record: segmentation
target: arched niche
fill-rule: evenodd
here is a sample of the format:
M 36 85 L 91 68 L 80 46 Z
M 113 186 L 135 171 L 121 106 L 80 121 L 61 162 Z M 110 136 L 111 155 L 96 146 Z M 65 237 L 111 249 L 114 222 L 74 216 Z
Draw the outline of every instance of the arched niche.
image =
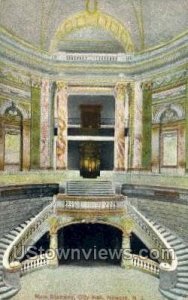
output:
M 29 169 L 30 159 L 30 123 L 29 119 L 26 119 L 26 114 L 24 110 L 19 108 L 14 102 L 6 103 L 1 109 L 1 113 L 0 117 L 1 121 L 0 132 L 0 146 L 1 150 L 0 159 L 0 170 L 5 171 L 12 172 L 16 172 Z

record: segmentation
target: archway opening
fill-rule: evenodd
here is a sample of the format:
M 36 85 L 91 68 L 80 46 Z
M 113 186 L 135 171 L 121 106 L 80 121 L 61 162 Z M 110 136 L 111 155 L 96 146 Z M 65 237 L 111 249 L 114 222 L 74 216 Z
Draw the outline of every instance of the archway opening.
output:
M 108 265 L 106 264 L 120 265 L 121 259 L 122 234 L 121 230 L 117 228 L 110 225 L 96 223 L 96 224 L 87 223 L 89 224 L 74 224 L 63 228 L 59 230 L 58 234 L 59 256 L 59 264 L 73 264 L 90 266 L 91 265 Z
M 136 234 L 132 233 L 131 236 L 130 245 L 131 243 L 131 252 L 133 255 L 135 254 L 141 257 L 148 257 L 148 258 L 157 262 L 158 262 L 158 259 L 154 257 L 154 254 L 151 254 L 151 251 L 144 243 Z

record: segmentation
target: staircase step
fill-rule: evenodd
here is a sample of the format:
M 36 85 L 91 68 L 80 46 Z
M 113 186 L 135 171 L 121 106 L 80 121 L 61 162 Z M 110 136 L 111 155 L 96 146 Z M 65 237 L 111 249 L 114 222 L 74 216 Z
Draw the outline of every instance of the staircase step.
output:
M 182 261 L 178 262 L 178 266 L 188 266 L 188 260 L 184 261 Z
M 188 254 L 188 250 L 184 248 L 180 249 L 178 249 L 174 248 L 177 255 L 178 256 L 179 256 L 183 255 Z
M 0 299 L 4 300 L 9 299 L 14 296 L 14 295 L 18 293 L 18 290 L 13 288 L 10 288 L 12 289 L 2 295 L 0 295 L 1 298 Z
M 179 271 L 178 272 L 177 277 L 180 278 L 188 278 L 188 273 L 187 272 Z
M 161 235 L 166 239 L 167 239 L 167 238 L 172 236 L 172 233 L 170 232 L 164 231 L 166 232 Z
M 184 254 L 186 255 L 177 255 L 178 259 L 178 261 L 183 261 L 186 260 L 184 261 L 188 260 L 188 254 Z
M 183 266 L 179 265 L 181 266 L 178 265 L 177 270 L 181 272 L 181 271 L 186 272 L 188 272 L 188 266 Z
M 177 283 L 176 286 L 177 288 L 181 288 L 185 290 L 188 290 L 188 282 L 187 284 L 185 283 L 186 284 L 181 283 Z
M 1 243 L 8 246 L 9 245 L 11 241 L 5 238 L 2 238 L 1 241 Z M 0 247 L 1 247 L 1 246 L 0 245 Z
M 172 292 L 166 291 L 159 289 L 159 290 L 164 297 L 165 295 L 165 299 L 176 300 L 181 300 L 176 297 L 178 296 L 176 294 L 175 296 Z M 182 300 L 184 299 L 180 299 Z
M 166 238 L 166 239 L 169 244 L 171 244 L 171 242 L 176 241 L 177 241 L 178 238 L 177 237 L 172 235 L 172 236 Z
M 184 297 L 188 295 L 187 290 L 185 290 L 181 288 L 176 288 L 176 287 L 172 289 L 171 288 L 171 292 L 175 294 L 180 296 L 184 296 Z
M 188 277 L 186 278 L 181 278 L 183 277 L 179 278 L 178 277 L 178 282 L 181 283 L 187 283 L 188 285 Z
M 176 246 L 181 245 L 182 245 L 182 241 L 181 241 L 177 239 L 177 240 L 171 242 L 170 245 L 175 248 Z
M 0 288 L 0 295 L 3 293 L 10 291 L 12 288 L 10 287 L 4 286 Z

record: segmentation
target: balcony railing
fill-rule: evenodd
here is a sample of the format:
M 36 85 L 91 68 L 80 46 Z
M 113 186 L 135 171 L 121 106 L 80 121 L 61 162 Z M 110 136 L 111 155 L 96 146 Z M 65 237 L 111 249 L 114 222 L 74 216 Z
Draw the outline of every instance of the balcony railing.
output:
M 101 213 L 110 212 L 125 212 L 126 206 L 126 197 L 122 196 L 101 197 L 93 196 L 92 197 L 86 196 L 69 196 L 62 194 L 58 194 L 56 200 L 56 208 L 57 212 L 68 212 L 70 213 L 74 211 L 75 212 L 86 211 L 95 212 L 97 211 Z
M 113 137 L 114 135 L 114 128 L 101 128 L 97 129 L 91 128 L 69 128 L 68 131 L 68 136 L 102 136 Z
M 100 121 L 100 126 L 109 125 L 111 125 L 113 127 L 115 124 L 115 119 L 113 118 L 102 118 Z M 70 125 L 75 126 L 73 125 L 80 126 L 81 126 L 81 119 L 79 118 L 68 118 L 68 123 L 69 127 Z

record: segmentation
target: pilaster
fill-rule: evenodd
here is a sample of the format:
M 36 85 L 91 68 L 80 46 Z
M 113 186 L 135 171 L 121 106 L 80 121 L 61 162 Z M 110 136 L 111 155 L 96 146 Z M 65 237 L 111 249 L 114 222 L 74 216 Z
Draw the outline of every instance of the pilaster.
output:
M 50 247 L 49 251 L 50 257 L 48 257 L 48 266 L 53 267 L 57 267 L 58 265 L 58 255 L 57 257 L 58 249 L 58 227 L 59 223 L 57 218 L 54 216 L 55 217 L 51 217 L 50 221 L 49 219 L 50 227 Z
M 123 253 L 122 257 L 121 266 L 124 268 L 130 268 L 131 264 L 132 266 L 131 251 L 131 246 L 130 239 L 131 235 L 127 233 L 123 233 L 122 244 Z
M 186 169 L 186 173 L 188 173 L 188 80 L 187 78 L 186 87 L 186 98 L 185 105 L 186 113 L 185 117 L 186 127 L 186 131 L 185 133 L 186 135 L 185 142 L 186 140 L 185 145 L 186 153 L 185 153 Z
M 24 171 L 28 171 L 30 167 L 30 121 L 28 120 L 23 120 L 23 160 L 22 167 Z
M 41 84 L 39 79 L 32 79 L 31 86 L 31 142 L 30 146 L 31 156 L 31 169 L 39 169 L 40 167 L 40 113 L 40 104 L 41 88 Z
M 152 150 L 152 83 L 148 82 L 143 84 L 142 89 L 143 87 L 143 116 L 142 120 L 143 124 L 143 134 L 142 153 L 142 165 L 143 169 L 150 170 L 151 170 Z
M 0 171 L 3 171 L 4 169 L 4 135 L 3 124 L 3 120 L 1 120 L 0 125 Z

